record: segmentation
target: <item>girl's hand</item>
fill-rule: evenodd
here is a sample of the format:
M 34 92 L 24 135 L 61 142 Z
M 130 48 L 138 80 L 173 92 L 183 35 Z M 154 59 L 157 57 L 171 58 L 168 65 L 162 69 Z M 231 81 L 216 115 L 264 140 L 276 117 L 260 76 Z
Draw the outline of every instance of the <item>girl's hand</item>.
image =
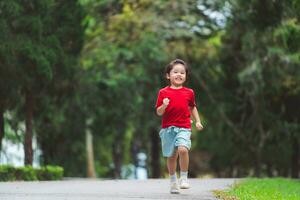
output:
M 196 129 L 200 131 L 203 129 L 203 124 L 202 126 L 201 122 L 196 122 L 195 126 L 196 124 Z
M 168 98 L 164 98 L 163 100 L 163 104 L 167 107 L 169 104 L 170 100 Z

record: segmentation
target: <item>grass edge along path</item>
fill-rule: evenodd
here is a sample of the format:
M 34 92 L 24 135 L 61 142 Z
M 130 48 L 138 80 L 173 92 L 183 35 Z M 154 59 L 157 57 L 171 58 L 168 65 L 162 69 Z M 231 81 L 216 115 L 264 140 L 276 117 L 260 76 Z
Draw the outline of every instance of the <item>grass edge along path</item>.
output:
M 226 190 L 217 190 L 213 191 L 214 195 L 218 198 L 224 200 L 300 200 L 300 179 L 276 178 L 261 178 L 263 179 L 255 178 L 247 178 L 233 184 L 230 189 Z

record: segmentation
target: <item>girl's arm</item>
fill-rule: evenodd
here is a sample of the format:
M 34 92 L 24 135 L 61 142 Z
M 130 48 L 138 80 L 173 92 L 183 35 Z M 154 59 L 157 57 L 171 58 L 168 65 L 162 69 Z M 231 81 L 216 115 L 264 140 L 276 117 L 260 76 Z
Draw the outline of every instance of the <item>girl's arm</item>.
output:
M 196 121 L 196 125 L 195 123 L 197 129 L 200 130 L 204 129 L 203 128 L 203 126 L 200 119 L 198 111 L 196 107 L 197 106 L 194 106 L 191 111 L 192 118 Z
M 165 109 L 166 109 L 168 105 L 170 100 L 168 98 L 164 98 L 163 100 L 163 104 L 156 109 L 156 111 L 157 115 L 161 116 L 165 113 Z

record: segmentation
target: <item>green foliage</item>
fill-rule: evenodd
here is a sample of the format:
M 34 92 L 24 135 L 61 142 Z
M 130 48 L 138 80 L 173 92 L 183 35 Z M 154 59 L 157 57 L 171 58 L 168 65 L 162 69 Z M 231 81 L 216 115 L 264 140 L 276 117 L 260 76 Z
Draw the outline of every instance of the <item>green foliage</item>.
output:
M 137 122 L 138 116 L 145 114 L 140 111 L 144 99 L 148 100 L 147 96 L 152 94 L 144 94 L 144 88 L 146 84 L 152 88 L 148 81 L 153 79 L 148 75 L 147 71 L 156 70 L 159 66 L 155 65 L 161 61 L 164 57 L 161 51 L 162 43 L 159 39 L 160 34 L 150 31 L 153 25 L 148 18 L 140 17 L 144 14 L 151 18 L 155 17 L 155 13 L 149 13 L 145 8 L 143 2 L 139 3 L 127 2 L 115 4 L 116 9 L 106 10 L 104 4 L 98 3 L 90 6 L 90 12 L 84 21 L 86 22 L 88 27 L 86 31 L 86 43 L 82 54 L 83 74 L 82 79 L 89 89 L 89 94 L 84 99 L 86 108 L 94 118 L 93 131 L 102 141 L 110 141 L 107 146 L 106 150 L 113 153 L 114 149 L 119 149 L 128 148 L 135 136 L 127 137 L 129 132 L 134 135 L 137 128 L 132 128 L 132 126 L 136 127 L 141 122 Z M 125 163 L 130 162 L 127 155 L 123 155 L 124 151 L 119 154 L 116 152 L 112 155 L 119 158 L 108 159 L 107 151 L 99 151 L 103 148 L 101 144 L 96 150 L 96 157 L 99 157 L 99 163 L 106 163 L 110 161 L 121 160 Z M 102 14 L 103 18 L 98 17 L 99 13 L 93 10 L 103 10 Z M 105 167 L 102 166 L 103 170 L 99 169 L 99 174 L 103 174 Z M 155 79 L 161 75 L 152 73 Z M 88 86 L 92 84 L 98 86 L 97 88 Z M 108 145 L 116 141 L 114 146 Z M 137 121 L 133 126 L 132 121 Z M 149 1 L 147 6 L 152 5 Z M 92 94 L 98 94 L 96 97 Z M 139 130 L 148 130 L 144 128 Z
M 36 172 L 32 166 L 27 166 L 23 167 L 20 167 L 15 169 L 15 172 L 16 180 L 20 180 L 31 181 L 37 180 Z
M 289 53 L 296 53 L 298 50 L 299 52 L 299 45 L 295 45 L 298 44 L 300 41 L 300 27 L 298 23 L 297 25 L 297 20 L 296 18 L 292 18 L 282 22 L 282 25 L 277 28 L 274 32 L 274 38 L 281 48 L 287 49 Z
M 52 166 L 48 165 L 38 169 L 37 170 L 36 172 L 38 180 L 61 180 L 63 178 L 64 170 L 62 167 L 56 166 Z
M 279 1 L 272 2 L 267 0 L 262 3 L 255 1 L 251 2 L 237 1 L 232 10 L 234 18 L 229 21 L 222 43 L 220 51 L 220 59 L 222 74 L 219 84 L 223 90 L 218 97 L 220 104 L 219 109 L 226 114 L 222 118 L 229 127 L 229 129 L 223 129 L 224 135 L 220 137 L 220 144 L 224 142 L 224 137 L 232 139 L 233 151 L 229 151 L 227 155 L 219 155 L 227 158 L 234 152 L 234 156 L 229 161 L 239 168 L 239 164 L 244 169 L 254 167 L 256 176 L 260 175 L 262 163 L 273 169 L 280 169 L 282 166 L 282 159 L 276 160 L 270 158 L 270 149 L 275 149 L 281 142 L 285 141 L 286 147 L 292 141 L 283 139 L 282 137 L 293 137 L 295 130 L 283 131 L 284 122 L 289 123 L 294 122 L 299 123 L 299 117 L 292 111 L 291 106 L 296 109 L 294 102 L 299 101 L 299 62 L 297 41 L 299 40 L 299 22 L 296 16 L 297 10 L 290 7 L 286 3 Z M 280 150 L 271 152 L 274 157 L 285 155 L 284 157 L 290 157 L 293 151 L 298 151 L 292 148 Z M 246 156 L 255 158 L 252 163 L 247 161 Z M 269 14 L 273 12 L 276 13 L 275 17 L 270 18 Z M 217 156 L 213 159 L 221 160 L 221 157 Z M 213 146 L 209 147 L 214 151 L 219 151 L 217 148 L 213 150 Z M 299 141 L 298 135 L 295 139 Z M 213 153 L 218 156 L 217 152 Z M 285 132 L 289 132 L 288 136 Z M 241 170 L 237 170 L 243 174 Z
M 0 168 L 0 178 L 1 176 L 0 180 L 3 181 L 14 181 L 16 180 L 15 169 L 14 167 L 7 165 L 1 165 Z
M 14 181 L 19 180 L 30 181 L 41 180 L 39 181 L 46 180 L 61 180 L 63 177 L 63 173 L 64 171 L 62 167 L 56 166 L 47 166 L 39 168 L 33 168 L 32 166 L 18 167 L 17 168 L 9 165 L 1 165 L 0 168 L 0 181 Z

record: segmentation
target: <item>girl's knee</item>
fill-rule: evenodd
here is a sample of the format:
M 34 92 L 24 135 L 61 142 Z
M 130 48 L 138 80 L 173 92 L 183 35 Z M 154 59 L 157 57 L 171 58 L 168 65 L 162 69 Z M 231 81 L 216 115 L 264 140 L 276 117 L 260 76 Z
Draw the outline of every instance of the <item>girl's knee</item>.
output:
M 177 151 L 173 151 L 175 152 L 169 157 L 167 158 L 170 160 L 176 160 L 178 156 L 178 152 Z
M 178 148 L 178 152 L 180 155 L 184 154 L 188 154 L 188 149 L 187 148 L 183 146 L 179 146 Z

